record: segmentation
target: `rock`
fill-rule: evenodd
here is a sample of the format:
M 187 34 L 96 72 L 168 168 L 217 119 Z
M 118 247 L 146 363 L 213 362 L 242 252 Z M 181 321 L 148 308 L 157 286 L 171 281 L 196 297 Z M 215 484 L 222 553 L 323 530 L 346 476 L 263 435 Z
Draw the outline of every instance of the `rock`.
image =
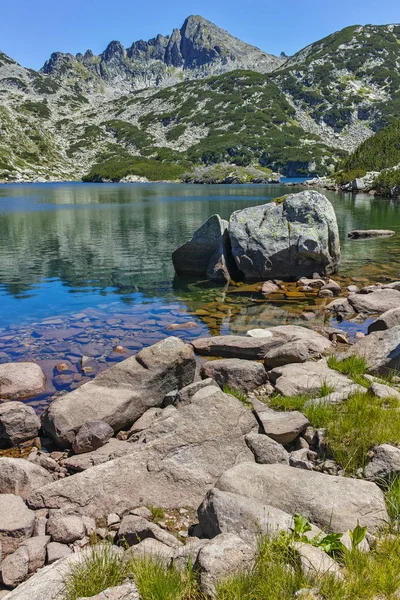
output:
M 368 334 L 378 331 L 386 330 L 396 326 L 400 326 L 400 307 L 394 308 L 387 311 L 382 314 L 374 321 L 368 326 Z
M 34 464 L 25 459 L 21 459 L 2 457 L 0 460 L 0 494 L 16 494 L 26 499 L 30 492 L 52 482 L 54 480 L 53 476 L 41 467 Z
M 27 547 L 22 546 L 13 553 L 7 556 L 1 563 L 1 574 L 2 582 L 7 586 L 11 588 L 17 587 L 20 583 L 24 581 L 28 574 L 29 558 Z
M 50 600 L 62 598 L 65 593 L 65 575 L 72 565 L 80 561 L 82 557 L 82 553 L 78 553 L 72 554 L 72 551 L 66 546 L 70 555 L 66 558 L 55 563 L 40 570 L 14 590 L 9 593 L 7 600 Z
M 35 514 L 32 510 L 28 509 L 21 497 L 9 494 L 0 494 L 0 541 L 2 546 L 3 556 L 14 552 L 24 540 L 30 538 L 33 532 L 35 521 Z
M 135 508 L 130 511 L 130 514 L 136 515 L 148 520 L 152 518 L 152 514 L 150 510 L 145 506 L 141 506 Z
M 207 275 L 209 279 L 220 281 L 230 281 L 230 268 L 233 263 L 230 252 L 230 244 L 227 229 L 228 223 L 215 214 L 210 217 L 194 234 L 191 240 L 179 248 L 173 253 L 172 258 L 175 270 L 178 275 L 185 276 Z
M 171 547 L 155 539 L 150 538 L 146 538 L 138 544 L 133 546 L 126 551 L 125 555 L 128 559 L 132 557 L 137 558 L 142 558 L 153 559 L 162 563 L 166 567 L 168 567 L 174 558 L 174 549 Z
M 341 290 L 341 286 L 335 281 L 331 279 L 329 279 L 327 284 L 323 284 L 325 285 L 320 288 L 320 291 L 327 290 L 331 291 L 334 295 L 340 294 Z
M 370 387 L 369 390 L 373 395 L 379 398 L 395 398 L 400 400 L 400 392 L 392 387 L 387 385 L 381 384 L 377 382 L 373 382 Z
M 369 334 L 353 345 L 351 349 L 343 355 L 343 358 L 355 355 L 362 356 L 365 360 L 367 369 L 371 372 L 384 374 L 400 368 L 400 326 L 396 326 L 392 328 L 382 331 L 377 331 Z
M 296 542 L 292 545 L 300 558 L 301 567 L 303 572 L 306 577 L 318 577 L 329 575 L 342 580 L 344 578 L 338 563 L 326 553 L 323 549 L 304 542 Z
M 246 336 L 258 338 L 259 337 L 270 338 L 273 336 L 272 332 L 266 329 L 262 329 L 258 328 L 256 329 L 249 330 L 246 332 Z
M 354 285 L 349 285 L 348 287 L 347 285 L 347 290 L 351 293 L 355 293 L 359 292 L 359 290 L 358 286 Z
M 301 449 L 294 451 L 290 453 L 289 462 L 290 466 L 310 471 L 314 470 L 313 469 L 313 463 L 309 460 L 309 456 L 310 452 L 307 448 L 301 448 Z
M 265 205 L 247 208 L 233 213 L 229 223 L 229 234 L 234 258 L 239 269 L 247 279 L 257 280 L 294 277 L 301 275 L 311 276 L 315 270 L 328 274 L 336 272 L 340 258 L 340 246 L 336 217 L 332 206 L 325 196 L 313 191 L 307 191 L 287 196 L 281 204 L 272 202 Z
M 47 546 L 47 563 L 50 565 L 66 557 L 72 553 L 71 549 L 68 545 L 57 542 L 50 542 Z
M 53 542 L 58 542 L 64 544 L 70 544 L 78 540 L 83 538 L 85 534 L 85 530 L 83 522 L 79 515 L 67 515 L 57 514 L 49 517 L 47 524 L 47 534 L 51 536 Z
M 142 517 L 133 515 L 126 515 L 122 520 L 118 533 L 119 540 L 129 545 L 130 546 L 135 545 L 147 538 L 153 538 L 171 547 L 177 547 L 183 545 L 177 538 L 154 523 L 148 521 Z
M 266 505 L 254 499 L 228 492 L 220 491 L 216 487 L 208 492 L 198 510 L 198 516 L 200 527 L 205 537 L 212 538 L 222 533 L 232 533 L 237 535 L 247 543 L 254 547 L 257 543 L 260 533 L 274 536 L 281 531 L 290 532 L 293 528 L 293 517 L 278 508 Z
M 266 435 L 251 432 L 245 436 L 246 443 L 252 451 L 255 457 L 257 463 L 264 464 L 272 464 L 276 463 L 285 464 L 289 464 L 289 454 L 282 445 Z
M 194 565 L 196 561 L 201 548 L 208 544 L 208 539 L 188 538 L 186 544 L 174 550 L 173 561 L 174 567 L 180 570 L 184 570 L 187 566 L 190 559 L 190 564 Z
M 105 445 L 108 440 L 113 437 L 114 431 L 112 427 L 109 424 L 99 420 L 94 420 L 88 422 L 81 426 L 72 444 L 74 452 L 77 454 L 81 454 L 94 451 Z
M 298 363 L 302 363 L 307 361 L 309 357 L 309 351 L 307 346 L 308 345 L 300 341 L 296 341 L 292 342 L 288 342 L 272 349 L 265 354 L 264 365 L 267 370 L 287 364 Z
M 219 360 L 215 360 L 204 363 L 200 371 L 202 378 L 210 378 L 216 381 L 222 389 L 225 385 L 235 390 L 239 390 L 245 393 L 252 391 L 256 388 L 266 383 L 268 379 L 267 374 L 262 364 L 254 361 L 238 359 L 223 359 Z
M 34 438 L 38 436 L 39 430 L 41 425 L 40 420 L 33 409 L 21 402 L 9 402 L 0 405 L 0 448 L 6 448 L 16 446 L 20 443 Z
M 284 465 L 261 465 L 254 463 L 244 463 L 235 466 L 223 474 L 215 486 L 223 491 L 244 495 L 292 514 L 297 513 L 303 515 L 312 523 L 323 529 L 336 532 L 344 532 L 355 527 L 358 520 L 361 526 L 367 526 L 371 532 L 378 526 L 384 524 L 388 519 L 383 493 L 376 485 L 370 482 L 297 469 Z
M 50 536 L 44 535 L 46 536 L 36 536 L 29 539 L 24 542 L 22 547 L 24 547 L 27 549 L 29 560 L 28 572 L 33 573 L 39 569 L 43 568 L 45 564 L 47 546 L 50 541 Z
M 349 316 L 354 314 L 354 310 L 347 298 L 336 298 L 325 307 L 325 310 L 341 315 L 345 315 Z
M 217 386 L 216 382 L 212 378 L 207 378 L 202 380 L 196 381 L 189 385 L 184 387 L 178 391 L 174 403 L 178 406 L 182 406 L 191 402 L 192 397 L 196 394 L 199 390 L 209 386 Z
M 395 235 L 395 231 L 391 230 L 353 230 L 348 233 L 348 238 L 355 239 L 359 239 L 364 238 L 362 239 L 381 237 L 390 237 Z
M 324 298 L 328 298 L 333 297 L 334 293 L 332 290 L 328 289 L 324 288 L 326 289 L 321 288 L 318 293 L 318 297 Z
M 139 594 L 135 584 L 131 582 L 128 582 L 122 585 L 108 588 L 102 592 L 96 595 L 89 598 L 80 598 L 77 600 L 140 600 Z
M 59 446 L 65 448 L 71 447 L 77 432 L 83 424 L 96 418 L 107 423 L 116 431 L 129 428 L 149 407 L 161 405 L 166 393 L 189 384 L 193 381 L 195 372 L 195 359 L 191 347 L 177 338 L 170 337 L 143 350 L 136 355 L 123 361 L 98 375 L 94 380 L 84 384 L 76 390 L 53 401 L 44 414 L 43 427 L 47 434 Z
M 18 363 L 6 363 L 0 364 L 0 398 L 6 400 L 12 399 L 15 400 L 30 398 L 39 394 L 44 391 L 46 384 L 46 378 L 40 366 L 31 362 L 22 362 Z
M 372 458 L 365 468 L 365 475 L 366 479 L 376 482 L 381 485 L 385 482 L 389 482 L 394 476 L 400 474 L 400 449 L 394 446 L 387 444 L 383 444 L 374 448 Z
M 255 411 L 266 435 L 282 445 L 287 445 L 298 437 L 310 424 L 307 418 L 303 414 L 298 411 L 282 412 L 275 411 L 260 403 L 255 406 Z
M 151 426 L 162 413 L 162 408 L 149 408 L 132 426 L 128 432 L 128 437 L 133 434 L 138 433 L 146 429 Z
M 194 567 L 200 572 L 200 584 L 202 591 L 212 597 L 214 597 L 218 583 L 240 571 L 245 571 L 251 568 L 255 557 L 255 549 L 250 546 L 240 538 L 233 534 L 220 534 L 212 540 L 200 550 Z
M 353 294 L 348 297 L 348 301 L 356 312 L 369 314 L 377 313 L 381 314 L 395 308 L 400 308 L 400 291 L 393 289 L 379 289 L 371 293 L 365 294 L 360 293 L 358 294 Z
M 289 325 L 272 327 L 265 330 L 265 335 L 250 336 L 248 331 L 246 336 L 218 336 L 206 338 L 197 338 L 191 342 L 197 354 L 231 358 L 240 358 L 250 360 L 261 360 L 271 351 L 277 349 L 286 343 L 301 342 L 308 350 L 309 356 L 315 356 L 320 354 L 331 348 L 331 343 L 324 337 L 318 333 L 306 327 Z
M 262 287 L 261 293 L 264 295 L 268 295 L 279 291 L 279 286 L 275 284 L 271 281 L 265 281 Z
M 92 452 L 80 455 L 72 456 L 62 461 L 63 466 L 72 472 L 78 472 L 83 471 L 89 468 L 129 454 L 133 452 L 134 448 L 131 443 L 111 438 L 104 446 Z
M 246 445 L 243 436 L 250 432 L 257 424 L 252 412 L 233 396 L 224 393 L 217 387 L 208 386 L 195 394 L 189 404 L 183 406 L 166 419 L 158 421 L 142 434 L 141 442 L 133 444 L 134 451 L 129 455 L 99 465 L 71 477 L 60 480 L 36 491 L 29 498 L 30 506 L 37 508 L 58 508 L 69 506 L 81 514 L 99 517 L 115 512 L 121 514 L 141 505 L 163 506 L 168 508 L 185 506 L 197 507 L 207 491 L 224 471 L 239 462 L 253 460 L 253 455 Z
M 275 368 L 268 372 L 270 381 L 274 384 L 276 391 L 285 396 L 312 395 L 318 394 L 325 384 L 331 387 L 336 391 L 341 391 L 347 389 L 353 385 L 353 381 L 346 376 L 329 368 L 325 359 L 314 362 L 309 362 L 301 364 L 290 364 Z
M 337 392 L 332 392 L 323 397 L 309 399 L 304 406 L 307 408 L 313 405 L 326 404 L 339 404 L 346 400 L 351 396 L 357 393 L 365 393 L 366 389 L 362 386 L 357 384 L 353 384 Z

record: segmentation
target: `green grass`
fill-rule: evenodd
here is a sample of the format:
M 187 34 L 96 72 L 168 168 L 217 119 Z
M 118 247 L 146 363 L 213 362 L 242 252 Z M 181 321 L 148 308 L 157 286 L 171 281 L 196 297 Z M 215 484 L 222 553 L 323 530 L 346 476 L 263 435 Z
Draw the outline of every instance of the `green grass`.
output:
M 330 368 L 350 377 L 354 382 L 367 388 L 370 386 L 371 382 L 367 378 L 363 377 L 367 372 L 367 367 L 365 358 L 355 355 L 341 360 L 335 356 L 329 357 L 327 362 Z
M 398 532 L 400 527 L 400 477 L 397 473 L 388 483 L 384 483 L 385 496 L 386 504 L 391 523 L 393 528 Z
M 239 390 L 236 390 L 231 388 L 227 385 L 223 385 L 223 392 L 227 394 L 229 394 L 233 396 L 237 399 L 244 405 L 248 408 L 253 408 L 253 405 L 247 399 L 247 395 Z
M 139 592 L 141 600 L 195 600 L 202 597 L 199 593 L 198 581 L 194 571 L 190 563 L 184 570 L 179 570 L 173 566 L 166 568 L 165 564 L 160 560 L 156 558 L 145 558 L 132 560 L 132 568 L 133 576 Z
M 165 518 L 165 512 L 163 508 L 161 507 L 151 506 L 147 506 L 151 513 L 153 522 L 157 523 L 161 521 Z
M 103 179 L 113 181 L 118 181 L 124 177 L 130 175 L 136 175 L 142 177 L 146 177 L 149 181 L 166 180 L 175 180 L 180 178 L 186 170 L 184 166 L 173 163 L 162 162 L 157 160 L 140 157 L 136 157 L 123 154 L 122 155 L 109 158 L 100 163 L 95 164 L 87 175 L 82 179 L 85 181 L 98 181 Z

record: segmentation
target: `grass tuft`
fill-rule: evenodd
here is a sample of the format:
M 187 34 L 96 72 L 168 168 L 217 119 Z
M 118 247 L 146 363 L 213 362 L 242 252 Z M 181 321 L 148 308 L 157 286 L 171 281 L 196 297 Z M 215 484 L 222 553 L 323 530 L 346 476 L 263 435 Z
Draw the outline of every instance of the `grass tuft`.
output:
M 165 512 L 163 508 L 162 507 L 148 506 L 147 507 L 151 513 L 153 522 L 155 523 L 159 523 L 160 521 L 164 520 L 165 516 Z
M 371 383 L 367 378 L 363 377 L 367 371 L 367 366 L 364 358 L 356 355 L 341 360 L 336 357 L 338 356 L 332 356 L 328 358 L 327 363 L 330 368 L 348 376 L 356 383 L 364 387 L 368 388 Z
M 247 395 L 239 390 L 231 389 L 228 385 L 224 385 L 223 387 L 223 391 L 224 393 L 232 395 L 248 408 L 253 408 L 253 405 L 247 399 Z

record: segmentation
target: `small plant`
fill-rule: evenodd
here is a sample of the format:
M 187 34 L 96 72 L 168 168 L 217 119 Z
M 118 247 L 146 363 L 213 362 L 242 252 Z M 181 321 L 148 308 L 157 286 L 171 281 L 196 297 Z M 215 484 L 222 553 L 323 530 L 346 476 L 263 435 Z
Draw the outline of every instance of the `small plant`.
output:
M 154 557 L 150 558 L 133 559 L 130 566 L 141 600 L 199 600 L 203 597 L 199 592 L 199 588 L 194 569 L 189 562 L 184 570 L 179 570 L 173 566 L 168 567 L 161 558 Z
M 329 395 L 335 391 L 335 388 L 331 385 L 328 384 L 326 380 L 322 384 L 319 395 L 321 397 L 325 397 Z
M 397 531 L 399 530 L 400 520 L 400 477 L 397 473 L 389 482 L 386 486 L 385 493 L 385 497 L 387 509 L 392 527 Z
M 252 403 L 247 400 L 247 396 L 242 391 L 233 389 L 226 385 L 224 385 L 223 388 L 223 392 L 231 395 L 238 399 L 244 405 L 249 408 L 253 408 Z
M 163 520 L 164 520 L 165 516 L 165 512 L 163 508 L 161 507 L 147 506 L 151 513 L 153 522 L 158 523 Z
M 371 382 L 366 378 L 364 376 L 367 371 L 367 367 L 365 359 L 360 356 L 355 355 L 341 360 L 334 356 L 329 357 L 327 362 L 330 368 L 348 376 L 356 383 L 364 387 L 368 388 Z

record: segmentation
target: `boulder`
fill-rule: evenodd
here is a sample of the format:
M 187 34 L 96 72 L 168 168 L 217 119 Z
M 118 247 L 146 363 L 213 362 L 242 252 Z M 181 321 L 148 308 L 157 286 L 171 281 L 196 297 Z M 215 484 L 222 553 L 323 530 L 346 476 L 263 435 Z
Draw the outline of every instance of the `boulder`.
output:
M 292 514 L 298 513 L 304 516 L 312 523 L 323 529 L 336 532 L 344 532 L 355 527 L 358 521 L 361 526 L 367 526 L 371 532 L 389 520 L 382 491 L 373 483 L 361 480 L 327 475 L 318 472 L 299 469 L 284 465 L 261 465 L 254 463 L 244 463 L 235 466 L 224 473 L 215 486 L 220 490 L 243 495 Z
M 218 583 L 230 577 L 238 572 L 250 570 L 252 566 L 255 556 L 255 549 L 250 546 L 240 538 L 233 534 L 220 534 L 202 548 L 201 548 L 194 566 L 200 575 L 200 585 L 203 592 L 209 596 L 214 597 Z
M 393 289 L 379 289 L 371 293 L 365 294 L 362 293 L 349 295 L 348 301 L 355 311 L 359 313 L 378 314 L 384 313 L 395 308 L 400 308 L 400 291 Z
M 156 524 L 147 520 L 142 517 L 134 515 L 127 515 L 123 517 L 118 533 L 118 537 L 122 544 L 127 544 L 131 546 L 135 545 L 147 538 L 151 538 L 171 547 L 179 547 L 183 544 L 176 537 L 164 530 Z
M 76 455 L 94 451 L 105 445 L 108 440 L 113 437 L 114 431 L 112 427 L 109 424 L 99 420 L 94 420 L 88 422 L 81 426 L 73 442 L 73 449 Z
M 346 400 L 351 396 L 357 393 L 365 393 L 366 389 L 362 386 L 357 384 L 353 384 L 348 387 L 341 390 L 337 392 L 332 392 L 324 396 L 317 398 L 313 398 L 306 401 L 305 407 L 307 408 L 313 405 L 328 404 L 339 404 Z
M 270 295 L 268 294 L 279 292 L 280 287 L 271 281 L 267 281 L 263 283 L 263 284 L 261 292 L 263 295 Z
M 163 409 L 153 407 L 155 408 L 149 408 L 132 426 L 128 432 L 128 437 L 133 434 L 135 434 L 145 430 L 153 424 L 162 413 Z
M 217 386 L 216 382 L 212 378 L 207 378 L 202 380 L 196 381 L 192 383 L 178 391 L 174 400 L 174 404 L 179 407 L 184 405 L 190 403 L 192 398 L 199 390 L 209 386 Z
M 8 363 L 0 364 L 0 399 L 7 400 L 11 399 L 16 400 L 31 398 L 43 392 L 46 385 L 46 378 L 40 366 L 31 362 L 21 362 L 19 363 Z
M 25 546 L 21 546 L 13 553 L 7 556 L 1 563 L 1 574 L 2 582 L 7 586 L 11 588 L 17 587 L 20 583 L 24 581 L 28 575 L 29 561 L 29 556 L 28 551 Z
M 260 281 L 266 279 L 311 276 L 316 271 L 322 274 L 330 274 L 337 271 L 340 258 L 340 249 L 338 229 L 334 209 L 326 197 L 316 191 L 305 191 L 300 193 L 287 196 L 282 203 L 271 202 L 261 206 L 250 207 L 233 213 L 229 223 L 229 233 L 233 256 L 239 269 L 247 279 Z
M 132 557 L 138 559 L 143 559 L 143 558 L 156 560 L 157 562 L 161 562 L 166 569 L 171 564 L 175 553 L 173 548 L 153 538 L 145 538 L 144 540 L 128 549 L 124 555 L 128 559 Z
M 46 486 L 30 495 L 29 504 L 35 508 L 52 508 L 73 507 L 76 512 L 90 516 L 100 517 L 115 512 L 121 514 L 141 505 L 172 507 L 190 506 L 197 507 L 207 491 L 224 471 L 239 462 L 255 460 L 252 453 L 248 448 L 243 437 L 258 424 L 252 412 L 233 396 L 224 393 L 216 387 L 209 386 L 198 391 L 192 398 L 190 403 L 181 407 L 166 419 L 158 421 L 141 435 L 140 441 L 132 444 L 134 450 L 130 455 L 110 461 Z
M 127 582 L 122 585 L 108 588 L 102 592 L 96 595 L 89 598 L 80 598 L 77 600 L 140 600 L 139 594 L 135 584 L 131 582 Z
M 400 326 L 396 326 L 392 328 L 382 331 L 376 331 L 364 337 L 351 347 L 352 348 L 342 356 L 344 358 L 355 355 L 362 356 L 365 360 L 368 371 L 384 374 L 400 368 Z
M 368 326 L 368 334 L 378 331 L 386 330 L 396 326 L 400 326 L 400 306 L 397 308 L 393 308 L 383 313 Z
M 191 240 L 187 242 L 175 251 L 172 256 L 173 264 L 177 275 L 193 277 L 206 275 L 210 279 L 220 281 L 230 281 L 230 267 L 234 266 L 230 251 L 230 243 L 227 229 L 228 223 L 215 214 L 210 217 L 194 234 Z
M 268 534 L 273 536 L 282 531 L 290 532 L 293 528 L 293 517 L 278 508 L 266 505 L 254 499 L 214 488 L 208 492 L 198 510 L 198 517 L 201 530 L 205 537 L 212 538 L 223 533 L 235 534 L 252 546 L 256 546 L 260 534 Z
M 299 363 L 303 363 L 307 361 L 309 357 L 309 351 L 307 346 L 304 342 L 298 341 L 288 342 L 272 349 L 265 354 L 264 365 L 267 370 L 287 364 Z
M 314 362 L 309 362 L 301 364 L 290 364 L 272 369 L 268 374 L 270 380 L 275 387 L 276 391 L 285 396 L 312 395 L 318 394 L 323 386 L 327 385 L 331 387 L 336 391 L 341 391 L 354 385 L 352 380 L 340 373 L 329 368 L 325 359 Z
M 317 356 L 331 348 L 331 343 L 322 335 L 306 327 L 289 325 L 271 327 L 264 330 L 257 330 L 256 336 L 251 330 L 246 336 L 217 336 L 206 338 L 197 338 L 191 342 L 197 354 L 213 356 L 221 356 L 225 358 L 238 358 L 250 360 L 261 360 L 265 358 L 267 354 L 275 350 L 279 353 L 279 349 L 285 344 L 297 342 L 301 343 L 308 352 L 309 357 Z
M 271 409 L 259 402 L 254 407 L 257 417 L 261 424 L 265 434 L 280 444 L 286 445 L 295 440 L 310 424 L 306 416 L 298 411 L 281 412 L 275 411 Z
M 383 444 L 373 449 L 373 457 L 367 465 L 365 469 L 365 475 L 366 479 L 376 482 L 381 485 L 385 482 L 389 482 L 394 476 L 398 476 L 400 473 L 400 449 L 394 446 L 387 444 Z
M 47 563 L 50 565 L 63 559 L 71 554 L 72 552 L 71 548 L 66 544 L 58 542 L 50 542 L 47 546 L 46 553 L 47 559 Z
M 50 541 L 50 536 L 45 535 L 43 536 L 36 536 L 29 539 L 24 542 L 22 546 L 27 549 L 29 559 L 28 572 L 33 573 L 39 569 L 43 568 L 45 564 L 47 546 Z
M 72 472 L 76 472 L 83 471 L 93 466 L 95 466 L 132 453 L 135 449 L 132 443 L 111 438 L 105 445 L 95 451 L 79 455 L 72 456 L 62 461 L 63 466 Z
M 338 298 L 333 300 L 325 308 L 325 310 L 344 316 L 344 315 L 348 316 L 353 315 L 355 311 L 352 306 L 349 302 L 347 298 Z
M 52 482 L 54 479 L 50 473 L 41 467 L 34 464 L 24 459 L 2 457 L 0 460 L 0 494 L 14 494 L 26 499 L 30 492 Z
M 41 425 L 40 420 L 33 409 L 21 402 L 14 401 L 0 404 L 0 448 L 6 448 L 16 446 L 20 443 L 34 438 L 38 436 L 39 430 Z
M 200 373 L 203 378 L 210 378 L 216 381 L 222 389 L 225 384 L 232 389 L 241 391 L 247 393 L 266 383 L 268 379 L 266 371 L 262 364 L 254 361 L 238 359 L 223 359 L 219 360 L 215 360 L 204 363 Z
M 129 428 L 148 408 L 161 405 L 166 394 L 171 391 L 189 384 L 193 381 L 195 372 L 195 360 L 192 348 L 176 337 L 169 337 L 103 372 L 93 380 L 84 384 L 76 390 L 53 401 L 45 412 L 43 420 L 43 428 L 47 434 L 59 447 L 70 448 L 82 424 L 97 418 L 107 423 L 116 431 Z
M 369 390 L 373 395 L 379 398 L 395 398 L 400 401 L 400 392 L 392 387 L 388 385 L 382 384 L 377 382 L 373 382 L 370 387 Z
M 344 578 L 338 563 L 326 553 L 323 549 L 304 542 L 295 542 L 293 546 L 299 557 L 303 573 L 307 577 L 319 577 L 329 575 L 342 580 Z
M 12 553 L 21 545 L 23 541 L 31 537 L 33 532 L 35 521 L 35 513 L 28 508 L 20 496 L 9 494 L 0 494 L 0 541 L 2 548 L 3 556 Z
M 391 230 L 375 230 L 353 230 L 348 233 L 348 238 L 355 239 L 361 239 L 361 238 L 365 239 L 369 238 L 386 237 L 390 237 L 395 235 L 395 231 Z
M 58 542 L 64 544 L 70 544 L 83 538 L 85 534 L 85 528 L 82 519 L 79 515 L 72 515 L 54 514 L 47 520 L 47 535 L 51 536 L 53 542 Z
M 267 435 L 259 434 L 253 431 L 245 436 L 246 443 L 252 451 L 258 464 L 273 464 L 277 463 L 284 464 L 289 464 L 289 454 L 282 445 Z

